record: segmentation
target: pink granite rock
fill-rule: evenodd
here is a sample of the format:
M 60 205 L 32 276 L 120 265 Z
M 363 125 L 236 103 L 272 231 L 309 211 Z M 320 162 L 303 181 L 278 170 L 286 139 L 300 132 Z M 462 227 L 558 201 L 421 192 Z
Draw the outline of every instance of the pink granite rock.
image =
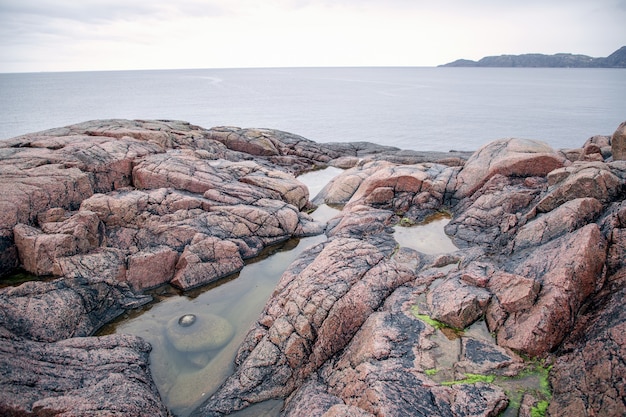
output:
M 614 161 L 615 160 L 626 160 L 626 121 L 621 124 L 613 134 L 611 140 L 611 148 Z
M 446 279 L 445 281 L 428 292 L 427 299 L 431 317 L 448 325 L 461 330 L 471 324 L 484 314 L 487 305 L 491 296 L 489 292 L 481 288 L 467 285 L 455 277 Z
M 603 210 L 603 205 L 596 198 L 578 198 L 565 203 L 548 213 L 540 216 L 527 223 L 520 228 L 513 242 L 513 248 L 516 250 L 545 243 L 566 233 L 571 232 L 584 225 L 596 219 Z
M 595 224 L 590 224 L 575 232 L 536 249 L 515 269 L 515 273 L 540 282 L 542 287 L 535 304 L 528 309 L 515 312 L 510 314 L 501 328 L 497 330 L 498 344 L 534 356 L 544 355 L 557 347 L 573 326 L 579 309 L 587 298 L 604 283 L 603 270 L 606 259 L 606 241 Z
M 456 189 L 456 195 L 460 198 L 468 197 L 481 187 L 485 182 L 495 175 L 521 177 L 544 176 L 553 170 L 562 167 L 566 164 L 566 159 L 544 143 L 532 140 L 516 139 L 502 139 L 487 144 L 474 153 L 464 166 L 458 176 L 458 185 Z
M 36 416 L 59 415 L 76 417 L 88 415 L 121 415 L 137 417 L 149 415 L 167 417 L 171 415 L 162 402 L 157 389 L 149 374 L 149 354 L 151 347 L 138 337 L 127 335 L 115 335 L 99 338 L 74 338 L 52 343 L 45 343 L 19 338 L 0 328 L 0 413 L 5 416 L 30 415 Z
M 168 247 L 160 246 L 145 249 L 128 257 L 128 265 L 124 280 L 130 283 L 135 290 L 141 290 L 158 286 L 170 282 L 174 275 L 176 265 L 179 258 L 178 252 Z
M 239 252 L 237 245 L 227 240 L 221 240 L 207 235 L 197 234 L 181 255 L 176 266 L 176 271 L 171 283 L 177 287 L 185 290 L 209 283 L 225 276 L 241 270 L 244 264 Z
M 527 310 L 533 306 L 541 287 L 538 281 L 522 276 L 501 271 L 495 271 L 491 277 L 489 283 L 489 288 L 497 298 L 500 305 L 505 312 L 510 313 Z
M 548 177 L 550 188 L 548 193 L 541 200 L 536 207 L 539 212 L 548 212 L 568 201 L 580 198 L 594 198 L 602 203 L 607 203 L 612 201 L 620 195 L 622 186 L 622 181 L 611 171 L 607 165 L 601 162 L 589 163 L 584 163 L 578 162 L 570 166 L 553 171 Z

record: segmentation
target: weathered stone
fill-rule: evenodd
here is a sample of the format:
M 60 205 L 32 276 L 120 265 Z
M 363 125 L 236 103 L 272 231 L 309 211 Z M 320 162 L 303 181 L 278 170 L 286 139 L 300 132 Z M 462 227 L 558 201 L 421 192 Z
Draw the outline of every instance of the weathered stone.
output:
M 443 322 L 455 328 L 462 329 L 471 324 L 484 314 L 488 302 L 491 296 L 489 292 L 481 288 L 470 286 L 465 284 L 457 278 L 449 278 L 435 288 L 430 290 L 427 296 L 428 305 L 430 310 L 430 314 L 433 319 Z
M 381 165 L 384 166 L 390 165 L 387 163 L 382 163 L 372 163 L 363 165 L 359 165 L 340 174 L 328 183 L 318 194 L 313 201 L 314 204 L 344 205 L 350 200 L 361 184 L 363 180 L 374 173 Z
M 498 299 L 500 306 L 508 313 L 513 313 L 526 310 L 532 307 L 540 290 L 540 286 L 539 282 L 533 279 L 500 271 L 496 271 L 492 276 L 489 282 L 489 288 Z
M 381 236 L 376 240 L 368 242 L 352 238 L 338 237 L 310 252 L 314 260 L 309 266 L 294 264 L 283 276 L 257 324 L 243 344 L 237 359 L 238 368 L 219 392 L 199 409 L 198 414 L 231 407 L 236 410 L 244 406 L 240 399 L 241 393 L 261 400 L 289 394 L 326 361 L 344 347 L 367 318 L 393 289 L 410 279 L 412 273 L 387 258 L 392 252 L 394 244 L 390 236 Z M 351 257 L 344 257 L 344 253 L 350 253 Z
M 17 265 L 16 240 L 21 239 L 23 265 L 65 277 L 57 281 L 0 290 L 0 324 L 12 350 L 22 343 L 48 343 L 50 349 L 65 337 L 88 335 L 119 312 L 146 301 L 133 294 L 125 280 L 137 290 L 166 282 L 176 273 L 174 283 L 186 289 L 237 269 L 267 246 L 297 236 L 320 233 L 324 226 L 299 211 L 308 206 L 308 191 L 292 175 L 335 163 L 351 167 L 321 193 L 319 202 L 347 204 L 341 215 L 328 222 L 328 241 L 309 250 L 290 267 L 238 351 L 235 374 L 197 411 L 197 415 L 223 415 L 270 398 L 288 398 L 285 415 L 411 415 L 497 415 L 508 402 L 502 390 L 490 384 L 442 386 L 436 382 L 463 378 L 463 373 L 516 374 L 522 364 L 509 348 L 531 355 L 551 356 L 556 362 L 552 377 L 556 409 L 574 413 L 618 415 L 623 363 L 617 302 L 623 291 L 621 275 L 613 273 L 624 267 L 626 217 L 622 209 L 626 167 L 621 160 L 610 162 L 607 137 L 593 137 L 579 150 L 558 153 L 540 143 L 515 139 L 498 141 L 481 149 L 462 167 L 465 157 L 459 153 L 429 155 L 368 144 L 318 144 L 289 133 L 266 129 L 215 128 L 207 130 L 178 121 L 116 121 L 89 122 L 0 142 L 0 226 L 0 267 Z M 93 354 L 103 359 L 102 385 L 90 370 L 81 370 L 81 387 L 63 382 L 53 396 L 29 386 L 23 397 L 22 414 L 36 402 L 46 414 L 76 415 L 114 411 L 132 415 L 139 401 L 149 414 L 160 415 L 149 392 L 150 376 L 142 359 L 123 360 L 125 369 L 145 369 L 132 382 L 116 375 L 115 359 L 99 351 Z M 390 230 L 402 216 L 413 221 L 446 207 L 455 215 L 446 230 L 462 245 L 454 255 L 437 258 L 397 247 Z M 500 347 L 476 324 L 463 333 L 426 324 L 423 313 L 462 328 L 483 314 Z M 189 365 L 202 367 L 209 360 L 206 352 L 190 352 Z M 0 398 L 0 407 L 17 403 L 9 396 Z M 564 392 L 568 384 L 574 387 L 573 397 Z M 5 364 L 2 369 L 17 369 L 22 365 Z M 31 380 L 36 382 L 38 373 L 30 369 Z M 100 340 L 102 346 L 121 344 Z M 119 396 L 112 407 L 110 394 Z
M 530 309 L 511 314 L 497 333 L 498 344 L 534 356 L 545 354 L 555 348 L 571 330 L 578 311 L 587 297 L 601 286 L 604 278 L 602 273 L 606 257 L 606 243 L 596 224 L 590 224 L 575 232 L 540 247 L 525 256 L 524 260 L 513 272 L 540 282 L 542 286 L 537 301 Z
M 344 155 L 331 145 L 322 145 L 294 134 L 277 130 L 267 129 L 244 129 L 233 127 L 214 127 L 208 131 L 207 137 L 222 143 L 232 150 L 244 152 L 250 155 L 256 155 L 258 160 L 265 158 L 273 163 L 281 166 L 291 173 L 297 173 L 310 170 L 312 165 L 317 166 Z
M 326 387 L 315 378 L 312 378 L 303 385 L 287 400 L 283 414 L 286 417 L 296 417 L 304 415 L 320 417 L 324 416 L 328 417 L 335 414 L 328 414 L 334 406 L 344 405 L 341 399 L 328 393 Z M 360 414 L 354 414 L 357 416 Z
M 176 272 L 174 277 L 170 283 L 182 289 L 188 289 L 209 283 L 232 273 L 239 271 L 244 265 L 237 246 L 232 242 L 225 240 L 221 240 L 207 235 L 197 234 L 191 243 L 181 255 L 176 266 Z
M 513 242 L 513 248 L 516 250 L 545 243 L 566 233 L 571 232 L 582 226 L 596 219 L 603 209 L 603 205 L 599 201 L 594 198 L 578 198 L 565 203 L 548 213 L 540 216 L 520 228 Z
M 515 354 L 494 344 L 468 337 L 462 339 L 461 360 L 454 365 L 455 370 L 458 372 L 483 375 L 496 374 L 500 372 L 511 372 L 511 369 L 519 370 L 524 366 L 522 360 Z
M 307 203 L 309 198 L 308 190 L 305 185 L 301 183 L 290 174 L 286 174 L 279 171 L 272 171 L 262 176 L 257 173 L 245 176 L 240 179 L 241 182 L 254 185 L 266 189 L 276 191 L 280 196 L 282 200 L 297 207 L 299 209 L 303 209 Z
M 459 184 L 456 189 L 456 194 L 458 198 L 468 197 L 495 175 L 522 177 L 544 176 L 554 169 L 564 166 L 565 159 L 546 144 L 541 142 L 521 139 L 505 139 L 492 142 L 482 147 L 472 155 L 458 175 Z
M 345 157 L 341 157 L 331 160 L 329 163 L 329 165 L 339 168 L 344 169 L 349 169 L 355 167 L 359 162 L 359 158 L 352 156 L 343 156 Z
M 89 280 L 104 281 L 124 281 L 126 278 L 126 264 L 127 252 L 112 248 L 99 248 L 87 254 L 80 254 L 72 256 L 57 258 L 54 265 L 53 274 L 56 276 L 63 276 L 67 278 L 81 278 L 85 277 Z
M 18 287 L 0 289 L 0 324 L 18 336 L 38 341 L 49 342 L 57 341 L 71 337 L 90 336 L 103 325 L 119 315 L 127 308 L 136 307 L 150 301 L 149 297 L 135 295 L 125 284 L 101 282 L 87 282 L 83 277 L 73 279 L 60 279 L 49 282 L 27 282 Z
M 603 163 L 576 163 L 572 165 L 553 172 L 547 177 L 551 186 L 547 195 L 543 197 L 536 207 L 539 212 L 548 212 L 552 210 L 566 202 L 579 198 L 594 198 L 602 203 L 608 203 L 614 200 L 620 193 L 623 186 L 619 178 L 611 172 L 607 165 Z
M 0 413 L 5 416 L 22 415 L 59 415 L 68 416 L 103 415 L 121 415 L 138 417 L 147 415 L 168 417 L 170 413 L 162 403 L 156 387 L 152 381 L 148 370 L 150 346 L 139 338 L 129 335 L 115 335 L 98 338 L 74 338 L 51 343 L 37 342 L 16 337 L 0 327 Z
M 456 170 L 442 165 L 424 163 L 424 164 L 401 166 L 387 164 L 383 166 L 379 163 L 377 169 L 365 178 L 354 193 L 346 206 L 349 211 L 351 207 L 364 204 L 374 207 L 392 210 L 396 213 L 400 213 L 416 221 L 422 221 L 429 215 L 440 209 L 445 202 L 447 195 L 447 188 Z
M 462 200 L 454 209 L 457 214 L 446 226 L 445 230 L 457 246 L 479 245 L 494 248 L 505 247 L 513 236 L 519 226 L 520 222 L 524 217 L 523 213 L 529 212 L 543 188 L 543 184 L 539 182 L 522 181 L 516 178 L 510 178 L 499 175 L 494 175 L 477 191 L 469 198 Z
M 594 415 L 618 416 L 626 414 L 626 389 L 623 382 L 626 377 L 626 312 L 623 306 L 623 300 L 626 295 L 626 269 L 622 269 L 608 280 L 611 284 L 596 296 L 591 304 L 592 308 L 581 317 L 573 331 L 569 333 L 562 347 L 563 354 L 558 357 L 550 374 L 550 381 L 553 392 L 553 397 L 548 410 L 551 416 Z
M 621 268 L 626 267 L 626 199 L 620 202 L 611 204 L 608 208 L 603 219 L 600 222 L 602 232 L 607 238 L 608 242 L 607 265 L 607 274 L 612 275 Z
M 469 284 L 474 286 L 483 288 L 488 285 L 490 279 L 494 272 L 494 266 L 488 263 L 482 262 L 471 262 L 468 266 L 463 269 L 460 279 L 465 282 Z
M 16 225 L 14 229 L 15 242 L 20 256 L 21 263 L 26 270 L 37 275 L 49 275 L 54 274 L 54 264 L 58 258 L 86 252 L 99 246 L 102 236 L 99 220 L 95 213 L 87 211 L 81 211 L 66 219 L 59 219 L 60 221 L 42 223 L 41 230 L 22 224 Z
M 626 122 L 622 122 L 617 129 L 613 134 L 611 140 L 611 148 L 614 161 L 615 160 L 626 160 Z
M 34 274 L 43 276 L 52 274 L 55 260 L 58 258 L 75 254 L 77 251 L 75 239 L 70 234 L 46 234 L 35 228 L 24 224 L 19 224 L 14 227 L 15 244 L 20 255 L 20 261 L 24 269 Z
M 154 287 L 168 282 L 173 278 L 179 254 L 170 248 L 162 246 L 150 248 L 134 254 L 128 257 L 128 265 L 125 277 L 125 281 L 129 282 L 135 290 L 141 290 Z

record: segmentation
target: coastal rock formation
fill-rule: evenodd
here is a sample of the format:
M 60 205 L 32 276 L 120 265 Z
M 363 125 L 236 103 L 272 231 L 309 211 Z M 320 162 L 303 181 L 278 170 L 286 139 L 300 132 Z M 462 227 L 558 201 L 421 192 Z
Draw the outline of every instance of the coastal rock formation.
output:
M 157 390 L 148 372 L 150 346 L 138 337 L 127 335 L 117 335 L 95 338 L 71 338 L 52 343 L 45 343 L 19 338 L 0 327 L 0 413 L 5 416 L 31 415 L 36 416 L 62 415 L 76 417 L 90 415 L 156 416 L 169 417 L 170 413 L 162 403 Z
M 193 415 L 198 416 L 219 416 L 267 399 L 288 397 L 283 415 L 297 415 L 302 409 L 318 417 L 338 414 L 390 416 L 405 415 L 497 415 L 509 402 L 493 376 L 509 378 L 531 367 L 514 352 L 558 361 L 554 353 L 575 327 L 582 307 L 606 284 L 605 272 L 611 251 L 623 253 L 622 224 L 616 208 L 610 220 L 596 224 L 610 206 L 624 197 L 625 176 L 621 165 L 592 162 L 571 162 L 545 145 L 530 141 L 505 140 L 486 145 L 460 169 L 428 164 L 409 166 L 380 161 L 358 164 L 338 177 L 316 198 L 317 203 L 345 204 L 341 215 L 329 222 L 328 242 L 306 252 L 283 277 L 272 298 L 239 351 L 235 374 Z M 428 256 L 403 247 L 398 251 L 382 251 L 373 258 L 372 238 L 380 251 L 388 245 L 389 227 L 403 219 L 421 219 L 420 210 L 436 211 L 447 207 L 455 213 L 447 229 L 462 249 L 448 256 Z M 624 404 L 616 405 L 624 366 L 613 360 L 615 370 L 601 381 L 611 387 L 607 408 L 598 404 L 600 412 L 624 411 Z M 528 390 L 523 405 L 528 412 L 551 400 L 548 391 L 534 397 Z M 474 335 L 473 323 L 482 316 L 494 338 Z M 449 345 L 436 336 L 448 326 L 465 330 L 450 330 L 461 342 Z M 554 402 L 569 401 L 562 391 L 555 390 Z M 355 297 L 348 296 L 362 285 L 368 290 Z M 609 328 L 617 330 L 624 320 L 618 318 Z M 335 255 L 334 247 L 341 247 L 347 258 Z M 555 373 L 551 379 L 556 383 L 566 377 Z M 341 268 L 342 281 L 337 281 L 336 267 Z M 362 263 L 372 269 L 363 274 Z M 613 349 L 611 355 L 624 357 Z
M 612 155 L 614 160 L 626 160 L 626 122 L 623 122 L 614 133 L 612 137 L 611 143 L 611 147 Z
M 548 409 L 550 415 L 620 415 L 625 413 L 623 382 L 626 372 L 623 334 L 626 321 L 621 306 L 626 280 L 626 164 L 611 153 L 617 137 L 595 136 L 578 149 L 556 151 L 541 142 L 506 138 L 486 145 L 472 155 L 410 152 L 371 144 L 318 144 L 293 134 L 266 129 L 213 128 L 207 130 L 181 121 L 93 121 L 0 142 L 0 267 L 4 272 L 18 266 L 48 279 L 0 289 L 0 412 L 9 415 L 82 415 L 92 413 L 135 415 L 168 415 L 147 367 L 149 348 L 139 337 L 123 336 L 91 337 L 98 328 L 124 311 L 148 302 L 142 291 L 166 283 L 188 290 L 236 272 L 268 246 L 295 237 L 326 233 L 327 240 L 306 250 L 286 271 L 238 350 L 234 373 L 192 413 L 196 416 L 222 416 L 268 400 L 284 400 L 282 415 L 341 416 L 459 415 L 492 416 L 519 402 L 522 415 Z M 397 244 L 393 226 L 418 224 L 442 212 L 451 216 L 445 230 L 459 249 L 451 253 L 427 254 Z M 230 325 L 219 317 L 197 315 L 180 325 L 177 318 L 170 323 L 172 342 L 184 353 L 219 345 L 233 337 Z M 326 166 L 340 166 L 346 169 L 314 198 L 294 175 Z M 204 320 L 221 325 L 219 338 L 188 339 L 185 332 Z M 341 207 L 341 213 L 323 225 L 306 213 L 323 203 Z M 510 389 L 511 384 L 534 378 L 549 381 Z M 544 370 L 539 359 L 554 367 Z

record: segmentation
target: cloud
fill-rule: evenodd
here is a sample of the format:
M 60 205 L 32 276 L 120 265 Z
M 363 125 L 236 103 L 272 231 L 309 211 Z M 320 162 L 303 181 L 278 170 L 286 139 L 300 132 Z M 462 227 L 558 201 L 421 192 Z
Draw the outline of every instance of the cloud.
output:
M 623 0 L 563 0 L 518 2 L 498 0 L 441 0 L 168 0 L 0 0 L 0 71 L 147 68 L 263 66 L 368 65 L 435 65 L 459 58 L 478 59 L 485 55 L 532 52 L 573 52 L 601 56 L 615 50 L 624 43 L 622 23 L 626 18 Z

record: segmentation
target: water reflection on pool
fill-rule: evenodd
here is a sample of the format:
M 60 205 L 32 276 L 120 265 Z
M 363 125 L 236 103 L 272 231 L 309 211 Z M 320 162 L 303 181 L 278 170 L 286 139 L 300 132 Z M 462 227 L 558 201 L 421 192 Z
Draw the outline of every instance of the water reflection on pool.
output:
M 266 253 L 264 258 L 248 264 L 241 272 L 217 283 L 191 292 L 181 293 L 168 286 L 161 287 L 153 292 L 156 301 L 139 311 L 131 312 L 103 329 L 99 334 L 116 333 L 126 333 L 141 336 L 152 344 L 151 369 L 154 379 L 165 402 L 176 415 L 185 416 L 217 389 L 222 382 L 232 373 L 234 357 L 250 326 L 259 315 L 283 272 L 301 252 L 307 248 L 324 241 L 326 237 L 322 235 L 287 242 L 281 246 L 273 247 L 270 254 Z M 194 330 L 198 334 L 197 346 L 179 339 Z M 195 322 L 187 327 L 180 326 L 179 321 L 183 315 L 196 315 Z M 209 329 L 218 329 L 212 333 Z
M 394 227 L 394 237 L 401 247 L 407 247 L 416 250 L 425 254 L 438 254 L 454 252 L 458 250 L 444 231 L 444 227 L 449 223 L 450 219 L 448 215 L 442 213 L 430 217 L 424 222 L 417 225 L 409 226 L 398 225 Z
M 183 293 L 169 286 L 163 286 L 151 292 L 155 300 L 149 305 L 139 310 L 130 312 L 101 330 L 98 334 L 119 333 L 135 334 L 142 337 L 152 345 L 151 360 L 151 372 L 163 399 L 173 413 L 179 416 L 186 416 L 217 389 L 233 371 L 235 354 L 251 325 L 258 317 L 285 269 L 306 249 L 327 239 L 325 235 L 295 239 L 268 249 L 262 256 L 247 262 L 242 271 L 217 282 L 188 292 Z M 341 170 L 334 168 L 309 173 L 297 178 L 309 187 L 310 195 L 314 196 Z M 322 204 L 311 216 L 323 223 L 341 211 Z M 271 403 L 268 410 L 275 410 L 278 405 Z M 269 407 L 265 404 L 259 407 Z

